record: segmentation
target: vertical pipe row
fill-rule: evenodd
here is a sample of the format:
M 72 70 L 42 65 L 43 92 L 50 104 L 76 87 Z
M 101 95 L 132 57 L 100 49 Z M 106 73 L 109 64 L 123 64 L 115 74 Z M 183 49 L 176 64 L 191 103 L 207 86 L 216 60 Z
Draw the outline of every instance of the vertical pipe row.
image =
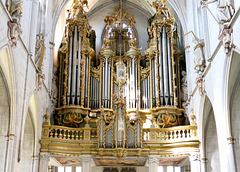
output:
M 148 99 L 147 88 L 148 90 L 147 85 L 147 78 L 145 78 L 144 81 L 144 87 L 145 91 L 144 89 L 145 95 L 145 100 L 144 107 L 146 110 L 147 106 Z
M 139 62 L 135 61 L 135 70 L 136 68 L 135 73 L 135 108 L 137 108 L 137 105 L 138 101 L 137 103 L 138 97 L 137 98 L 138 95 L 138 70 L 137 65 L 138 67 L 137 63 Z
M 60 72 L 59 79 L 59 89 L 60 87 L 59 92 L 58 106 L 62 105 L 62 102 L 61 104 L 64 94 L 64 60 L 66 56 L 65 52 L 64 54 L 60 53 L 60 69 L 59 74 Z
M 71 84 L 71 78 L 72 64 L 72 54 L 73 48 L 72 50 L 73 36 L 73 32 L 72 35 L 70 37 L 70 42 L 69 40 L 70 44 L 69 53 L 69 57 L 68 70 L 69 68 L 68 73 L 68 85 L 67 89 L 68 87 L 66 99 L 67 100 L 66 102 L 68 106 L 70 102 L 70 98 Z
M 93 78 L 94 77 L 90 76 L 90 92 L 89 103 L 89 107 L 92 108 L 93 108 L 93 91 L 92 93 L 93 89 L 92 91 L 93 87 L 93 81 L 94 83 Z
M 92 80 L 91 89 L 92 99 L 91 97 L 92 105 L 92 109 L 95 109 L 96 107 L 96 95 L 95 94 L 97 90 L 96 89 L 96 79 L 92 77 L 91 76 Z
M 81 79 L 80 81 L 81 75 L 80 77 L 81 73 L 81 61 L 82 55 L 81 57 L 82 51 L 82 38 L 80 34 L 81 33 L 79 33 L 78 52 L 78 67 L 77 82 L 77 105 L 80 105 L 80 101 L 81 95 L 80 96 L 81 90 L 80 86 L 81 84 Z
M 111 78 L 110 80 L 111 76 L 111 72 L 110 63 L 108 66 L 108 76 L 107 80 L 108 84 L 108 98 L 107 107 L 110 108 L 111 100 L 111 92 L 110 94 L 111 88 Z
M 137 136 L 137 140 L 136 138 L 137 142 L 137 147 L 135 148 L 141 148 L 141 127 L 140 123 L 137 123 L 137 128 L 136 126 L 137 133 L 136 131 Z
M 102 70 L 102 99 L 101 97 L 102 106 L 106 108 L 111 108 L 111 89 L 112 91 L 111 84 L 111 69 L 109 61 L 109 58 L 107 57 L 106 56 L 105 60 Z
M 130 103 L 129 107 L 130 109 L 132 108 L 136 108 L 137 90 L 138 86 L 137 88 L 138 81 L 137 83 L 138 73 L 138 71 L 135 63 L 135 59 L 136 58 L 132 57 L 130 63 L 130 89 L 129 87 L 130 93 L 129 95 L 130 99 Z
M 91 73 L 90 67 L 91 55 L 89 55 L 88 60 L 87 68 L 88 66 L 87 75 L 87 82 L 88 80 L 87 87 L 87 106 L 89 109 L 89 105 L 90 101 L 89 103 L 90 95 L 90 76 L 91 78 L 90 71 Z
M 85 55 L 85 66 L 86 64 L 85 69 L 85 76 L 84 74 L 85 78 L 84 85 L 85 85 L 84 94 L 84 107 L 87 107 L 88 103 L 88 77 L 89 69 L 88 71 L 89 67 L 89 57 L 88 59 L 87 55 Z
M 150 91 L 150 76 L 148 76 L 147 79 L 147 96 L 148 94 L 147 101 L 148 99 L 147 104 L 147 108 L 150 108 L 151 104 L 150 96 L 151 98 Z
M 108 107 L 107 108 L 108 96 L 108 89 L 107 91 L 108 87 L 108 58 L 106 58 L 105 61 L 105 82 L 104 80 L 105 84 L 105 88 L 104 86 L 105 91 L 105 95 L 104 104 L 107 109 Z
M 135 88 L 135 60 L 136 59 L 132 58 L 132 74 L 133 78 L 132 87 L 132 95 L 133 99 L 132 100 L 132 108 L 135 108 L 135 95 L 136 97 L 135 93 L 136 89 Z
M 159 105 L 159 95 L 158 91 L 159 89 L 158 76 L 159 76 L 158 72 L 159 74 L 158 70 L 157 66 L 158 68 L 158 57 L 156 58 L 155 56 L 154 58 L 154 62 L 153 64 L 154 68 L 154 72 L 155 72 L 153 76 L 154 76 L 155 80 L 154 78 L 154 83 L 155 87 L 154 85 L 155 98 L 154 107 L 160 106 Z
M 163 34 L 160 34 L 160 37 L 158 39 L 158 46 L 159 58 L 158 56 L 159 60 L 158 59 L 159 63 L 159 74 L 160 90 L 160 105 L 163 105 L 164 96 L 163 91 L 164 93 L 163 84 L 163 69 L 162 65 L 163 67 L 162 52 L 162 40 L 161 35 Z
M 130 58 L 130 62 L 128 63 L 130 63 L 129 68 L 130 69 L 129 74 L 129 107 L 131 110 L 132 106 L 132 94 L 131 96 L 132 92 L 132 61 Z
M 164 77 L 163 75 L 164 85 L 164 96 L 165 104 L 168 105 L 169 99 L 169 88 L 168 84 L 169 86 L 168 79 L 168 64 L 167 59 L 168 61 L 167 56 L 167 36 L 166 29 L 167 28 L 163 27 L 162 45 L 163 59 L 163 71 Z
M 97 91 L 98 89 L 96 96 L 96 107 L 99 108 L 100 108 L 100 101 L 99 103 L 100 99 L 100 84 L 97 80 L 96 84 L 97 86 Z
M 156 67 L 155 69 L 156 61 L 155 63 L 156 59 L 155 57 L 151 60 L 152 66 L 152 71 L 151 69 L 152 73 L 152 106 L 155 107 L 156 107 L 156 85 L 157 87 L 155 80 L 156 82 L 156 69 L 155 71 Z
M 99 148 L 103 148 L 103 144 L 104 138 L 103 140 L 104 134 L 104 126 L 103 122 L 100 122 L 99 136 Z
M 173 89 L 172 82 L 172 68 L 171 53 L 171 44 L 169 36 L 167 36 L 167 40 L 168 52 L 168 61 L 169 77 L 169 83 L 170 99 L 170 105 L 173 105 L 174 103 Z
M 85 108 L 86 102 L 85 104 L 86 90 L 86 74 L 87 70 L 86 72 L 87 64 L 87 59 L 85 53 L 84 56 L 84 67 L 83 82 L 83 94 L 82 92 L 83 96 L 83 105 Z
M 75 100 L 76 83 L 76 66 L 77 50 L 77 26 L 75 26 L 74 31 L 73 46 L 73 51 L 72 55 L 73 53 L 72 64 L 72 71 L 71 76 L 72 74 L 71 83 L 71 103 L 74 104 Z
M 105 71 L 104 73 L 105 69 L 105 65 L 104 63 L 102 70 L 102 101 L 100 102 L 102 102 L 101 106 L 105 107 L 105 102 L 104 104 L 105 96 L 105 86 L 106 88 L 105 83 Z

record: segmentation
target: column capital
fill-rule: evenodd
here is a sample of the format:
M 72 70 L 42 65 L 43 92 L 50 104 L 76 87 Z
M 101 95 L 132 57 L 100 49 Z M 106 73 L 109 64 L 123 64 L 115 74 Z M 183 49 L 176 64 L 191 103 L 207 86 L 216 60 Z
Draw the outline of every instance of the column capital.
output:
M 36 161 L 37 159 L 38 161 L 39 157 L 38 155 L 34 155 L 33 154 L 32 159 Z
M 85 163 L 89 162 L 90 164 L 92 157 L 91 155 L 82 155 L 81 158 L 82 158 L 82 162 L 86 162 Z
M 201 162 L 203 163 L 207 163 L 208 161 L 208 159 L 206 158 L 201 158 Z
M 50 154 L 48 153 L 40 153 L 40 159 L 45 161 L 49 161 L 50 159 Z
M 234 144 L 235 142 L 235 138 L 232 137 L 228 137 L 227 140 L 228 144 Z
M 148 156 L 148 163 L 151 164 L 158 164 L 159 162 L 160 156 L 156 155 L 150 155 L 152 156 Z
M 196 152 L 198 153 L 191 153 L 189 157 L 189 160 L 192 161 L 200 161 L 200 153 Z

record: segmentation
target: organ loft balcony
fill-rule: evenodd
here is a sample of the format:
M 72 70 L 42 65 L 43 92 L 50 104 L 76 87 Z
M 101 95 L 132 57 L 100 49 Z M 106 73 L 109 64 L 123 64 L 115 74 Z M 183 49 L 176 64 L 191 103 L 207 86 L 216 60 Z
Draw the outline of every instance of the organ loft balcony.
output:
M 162 157 L 162 162 L 173 162 L 177 164 L 194 152 L 199 152 L 199 142 L 197 136 L 197 127 L 192 114 L 192 123 L 190 125 L 184 109 L 187 103 L 186 70 L 185 60 L 178 46 L 178 35 L 177 24 L 165 4 L 161 1 L 157 1 L 153 4 L 157 12 L 150 20 L 147 28 L 149 37 L 148 48 L 143 56 L 138 47 L 138 38 L 134 24 L 136 20 L 120 7 L 104 19 L 106 26 L 103 32 L 103 47 L 97 56 L 95 50 L 96 38 L 95 31 L 88 23 L 88 19 L 83 9 L 85 1 L 74 1 L 67 20 L 65 35 L 58 53 L 58 89 L 57 104 L 55 112 L 51 118 L 51 126 L 46 113 L 42 128 L 41 152 L 56 155 L 78 156 L 83 155 L 92 155 L 97 163 L 104 166 L 109 163 L 108 158 L 118 159 L 117 164 L 122 166 L 127 158 L 136 165 L 144 165 L 149 155 L 158 155 Z

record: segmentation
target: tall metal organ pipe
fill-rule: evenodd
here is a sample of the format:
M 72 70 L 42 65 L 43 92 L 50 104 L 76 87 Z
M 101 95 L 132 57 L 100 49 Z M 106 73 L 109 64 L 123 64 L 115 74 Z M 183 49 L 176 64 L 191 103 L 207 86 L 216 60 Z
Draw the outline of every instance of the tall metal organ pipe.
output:
M 167 36 L 166 29 L 165 27 L 161 28 L 163 29 L 162 43 L 163 55 L 163 72 L 164 76 L 163 74 L 164 86 L 164 95 L 165 105 L 168 105 L 169 103 L 169 88 L 168 75 L 169 77 L 168 72 L 169 72 L 168 69 L 168 61 L 167 57 L 168 59 L 167 49 L 168 45 L 167 44 Z
M 172 77 L 172 67 L 171 52 L 171 44 L 169 36 L 167 36 L 167 40 L 168 56 L 168 62 L 169 78 L 169 87 L 170 101 L 170 105 L 174 105 L 174 97 L 173 92 Z
M 71 104 L 70 103 L 71 95 L 70 96 L 71 86 L 71 80 L 72 64 L 72 57 L 73 47 L 72 49 L 73 45 L 73 32 L 70 37 L 70 42 L 69 40 L 70 44 L 69 53 L 68 68 L 69 69 L 68 72 L 68 87 L 66 101 L 67 99 L 67 105 Z
M 160 90 L 160 105 L 163 105 L 164 98 L 164 94 L 163 81 L 163 67 L 162 52 L 162 37 L 161 39 L 162 34 L 161 33 L 159 38 L 158 36 L 158 44 L 159 58 L 158 56 L 159 60 L 159 74 Z
M 72 74 L 71 83 L 71 103 L 73 104 L 75 103 L 75 99 L 76 83 L 76 68 L 77 52 L 77 34 L 78 36 L 77 31 L 77 26 L 75 26 L 74 31 L 73 47 L 73 51 L 72 66 L 72 71 L 71 76 Z
M 81 87 L 81 81 L 80 79 L 81 75 L 80 77 L 81 73 L 81 66 L 82 50 L 82 45 L 81 47 L 82 43 L 82 38 L 80 34 L 79 33 L 78 48 L 78 67 L 77 82 L 77 105 L 80 105 L 80 100 L 81 96 L 80 94 L 81 90 L 80 85 Z

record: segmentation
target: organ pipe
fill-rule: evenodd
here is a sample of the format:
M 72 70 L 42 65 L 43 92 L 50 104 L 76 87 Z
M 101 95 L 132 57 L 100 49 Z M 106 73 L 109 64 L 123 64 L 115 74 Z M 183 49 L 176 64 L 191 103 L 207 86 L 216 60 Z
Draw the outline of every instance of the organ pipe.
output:
M 69 55 L 69 59 L 68 70 L 69 68 L 68 73 L 68 84 L 67 99 L 67 103 L 69 106 L 70 102 L 70 98 L 71 99 L 70 95 L 71 87 L 71 78 L 72 64 L 72 50 L 73 52 L 72 47 L 73 39 L 73 35 L 71 35 L 70 38 L 70 46 L 69 50 L 70 48 Z
M 167 53 L 167 49 L 169 45 L 167 43 L 167 36 L 166 29 L 167 28 L 163 27 L 163 35 L 162 39 L 163 45 L 162 43 L 163 57 L 163 72 L 164 76 L 163 74 L 164 86 L 164 96 L 165 104 L 168 105 L 169 95 L 169 90 L 168 75 L 169 71 L 168 70 L 168 61 L 167 57 L 168 57 Z
M 162 65 L 163 67 L 162 52 L 162 42 L 161 35 L 162 35 L 161 33 L 159 38 L 158 36 L 158 44 L 159 58 L 158 56 L 159 60 L 159 74 L 160 90 L 160 105 L 163 105 L 163 96 L 164 98 L 163 91 L 164 93 L 163 86 L 163 69 Z
M 73 47 L 73 54 L 72 67 L 72 71 L 71 75 L 72 73 L 71 83 L 72 81 L 71 86 L 71 101 L 73 105 L 75 101 L 75 95 L 76 87 L 75 89 L 76 85 L 75 86 L 76 78 L 76 66 L 77 50 L 77 26 L 75 26 L 74 32 Z
M 169 85 L 170 101 L 170 105 L 173 105 L 174 103 L 173 91 L 172 80 L 172 69 L 171 54 L 171 50 L 170 46 L 171 46 L 170 38 L 168 37 L 167 37 L 168 53 L 168 61 L 169 77 Z
M 80 34 L 79 35 L 79 39 L 78 43 L 79 41 L 78 48 L 78 67 L 77 82 L 77 105 L 80 105 L 80 97 L 81 97 L 80 93 L 81 89 L 80 88 L 81 82 L 80 78 L 81 70 L 81 57 L 82 59 L 81 52 L 81 48 L 82 50 L 81 46 L 82 42 L 82 38 Z

